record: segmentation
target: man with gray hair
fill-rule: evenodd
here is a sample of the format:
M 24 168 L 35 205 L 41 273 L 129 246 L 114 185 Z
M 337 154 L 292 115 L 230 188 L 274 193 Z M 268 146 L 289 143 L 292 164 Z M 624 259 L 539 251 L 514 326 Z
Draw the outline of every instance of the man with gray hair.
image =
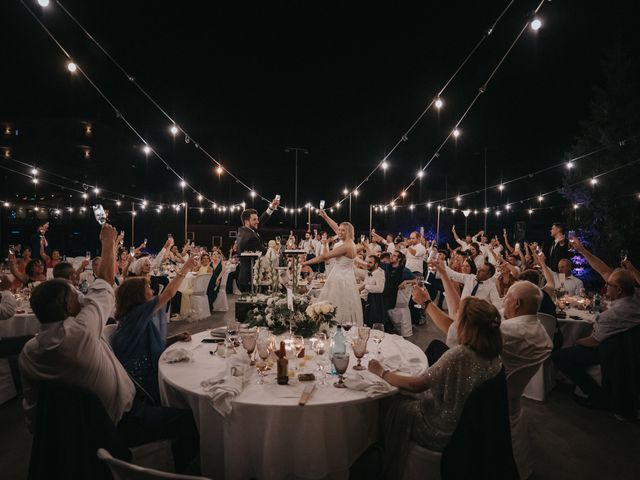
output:
M 552 342 L 537 316 L 542 300 L 542 293 L 539 287 L 527 281 L 517 281 L 509 289 L 504 298 L 504 311 L 503 316 L 504 320 L 501 325 L 501 330 L 503 338 L 503 346 L 502 359 L 507 375 L 517 370 L 544 362 L 550 356 L 553 346 Z
M 605 297 L 609 300 L 608 308 L 598 316 L 591 335 L 577 340 L 575 346 L 561 349 L 554 352 L 553 359 L 557 368 L 577 385 L 587 395 L 587 399 L 575 398 L 577 402 L 585 406 L 595 408 L 604 408 L 608 402 L 604 389 L 585 370 L 590 366 L 600 364 L 599 346 L 606 339 L 616 334 L 621 333 L 640 325 L 640 294 L 636 286 L 634 277 L 629 271 L 622 268 L 613 269 L 600 259 L 587 250 L 577 238 L 571 238 L 570 242 L 573 248 L 583 255 L 593 269 L 597 271 L 605 281 L 606 287 Z

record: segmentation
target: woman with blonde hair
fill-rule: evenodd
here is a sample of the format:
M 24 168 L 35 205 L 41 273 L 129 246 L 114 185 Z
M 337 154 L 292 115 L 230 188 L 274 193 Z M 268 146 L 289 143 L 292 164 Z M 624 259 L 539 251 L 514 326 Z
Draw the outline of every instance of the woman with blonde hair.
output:
M 420 399 L 399 397 L 391 406 L 385 420 L 385 477 L 390 478 L 401 478 L 406 461 L 410 440 L 430 450 L 442 451 L 449 441 L 461 416 L 465 401 L 476 387 L 499 374 L 502 367 L 500 356 L 502 349 L 502 338 L 500 330 L 501 316 L 497 309 L 487 301 L 474 297 L 467 297 L 461 301 L 458 312 L 458 333 L 459 345 L 445 352 L 436 363 L 418 376 L 407 376 L 386 370 L 380 362 L 372 359 L 369 363 L 369 370 L 394 386 L 412 393 L 425 392 Z
M 336 308 L 336 320 L 338 324 L 347 323 L 358 326 L 363 326 L 363 315 L 361 303 L 357 288 L 354 267 L 354 260 L 357 256 L 357 250 L 354 240 L 354 226 L 348 222 L 343 222 L 339 225 L 327 215 L 324 210 L 320 210 L 320 215 L 337 234 L 339 241 L 335 244 L 333 249 L 303 263 L 303 267 L 328 261 L 334 259 L 332 267 L 318 300 L 331 302 Z

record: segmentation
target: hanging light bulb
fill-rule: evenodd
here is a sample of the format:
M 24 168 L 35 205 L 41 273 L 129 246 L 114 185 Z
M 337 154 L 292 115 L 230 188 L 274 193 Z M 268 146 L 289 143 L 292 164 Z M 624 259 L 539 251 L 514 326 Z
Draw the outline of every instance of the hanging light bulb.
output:
M 508 203 L 505 207 L 506 210 L 509 211 L 511 207 Z
M 38 170 L 35 168 L 34 167 L 31 171 L 32 175 L 34 175 L 34 176 L 38 174 Z
M 406 193 L 407 195 L 406 191 L 402 191 L 401 193 L 401 197 L 404 197 L 402 198 L 406 197 Z
M 455 128 L 452 133 L 452 134 L 454 138 L 458 138 L 460 136 L 461 132 L 458 128 Z
M 383 161 L 381 165 L 381 168 L 386 171 L 389 165 L 388 164 L 386 161 Z
M 531 27 L 534 31 L 538 31 L 541 27 L 542 25 L 542 21 L 538 18 L 536 18 L 531 21 Z
M 180 182 L 180 186 L 181 188 L 185 188 L 187 184 L 185 180 L 181 180 Z
M 575 209 L 573 210 L 577 210 L 579 207 L 579 205 L 578 204 L 574 204 L 573 208 Z
M 591 185 L 596 185 L 598 182 L 597 177 L 596 179 L 595 177 L 590 180 Z
M 73 211 L 73 207 L 67 207 L 67 209 L 71 214 Z
M 439 97 L 438 97 L 435 102 L 435 106 L 439 111 L 443 106 L 443 100 Z
M 216 167 L 216 172 L 219 176 L 220 175 L 223 173 L 223 169 L 220 165 Z
M 419 178 L 422 178 L 424 176 L 424 172 L 423 170 L 419 170 L 417 174 L 418 179 Z
M 529 215 L 531 215 L 533 212 L 533 210 L 531 209 L 528 210 Z
M 335 208 L 338 209 L 340 208 L 340 202 L 338 202 L 335 204 Z
M 431 202 L 427 202 L 426 206 L 428 207 L 426 208 L 431 208 L 432 204 Z
M 538 201 L 541 203 L 543 200 L 543 196 L 541 195 L 539 196 L 538 197 Z
M 198 197 L 197 197 L 199 202 L 201 202 L 203 200 L 203 196 L 200 194 L 199 193 Z
M 414 208 L 415 208 L 413 204 L 412 204 L 409 206 L 410 210 L 414 210 Z
M 199 209 L 201 214 L 202 212 L 203 214 L 204 210 L 201 206 Z
M 178 127 L 175 124 L 171 126 L 170 129 L 171 134 L 175 136 L 179 131 Z
M 347 188 L 344 188 L 342 192 L 345 196 L 349 194 L 349 192 Z
M 502 192 L 505 188 L 504 184 L 500 184 L 498 188 L 500 192 L 501 191 Z
M 70 60 L 67 64 L 67 68 L 69 72 L 74 73 L 77 71 L 77 64 L 71 61 Z
M 38 184 L 38 179 L 36 178 L 32 178 L 32 183 L 34 184 Z
M 143 148 L 143 152 L 147 155 L 151 153 L 152 150 L 150 146 L 149 145 L 145 145 Z
M 566 167 L 569 171 L 570 170 L 574 167 L 574 163 L 571 161 L 570 161 L 566 163 Z
M 49 6 L 50 1 L 48 0 L 38 0 L 38 4 L 42 7 L 45 8 Z
M 256 192 L 252 190 L 250 191 L 250 195 L 253 199 L 256 195 Z
M 358 190 L 354 190 L 353 193 L 353 195 L 357 197 L 359 195 L 359 191 Z
M 245 201 L 241 202 L 241 207 L 244 209 L 246 207 L 246 203 L 244 202 Z
M 100 192 L 100 189 L 97 187 L 94 188 L 94 192 L 97 196 Z
M 10 206 L 9 202 L 4 201 L 6 202 L 4 202 L 4 207 L 8 207 Z
M 459 196 L 456 197 L 456 201 L 459 205 L 461 202 L 462 198 Z

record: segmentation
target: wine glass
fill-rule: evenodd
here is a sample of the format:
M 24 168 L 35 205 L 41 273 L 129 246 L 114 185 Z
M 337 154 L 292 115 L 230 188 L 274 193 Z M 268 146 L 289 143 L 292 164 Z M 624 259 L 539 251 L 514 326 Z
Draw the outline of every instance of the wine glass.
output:
M 252 366 L 256 363 L 253 359 L 252 355 L 256 347 L 257 336 L 257 332 L 245 332 L 240 335 L 243 347 L 245 348 L 250 359 L 250 365 Z
M 325 386 L 326 382 L 325 362 L 326 358 L 326 340 L 319 340 L 315 344 L 314 351 L 315 349 L 317 369 L 322 375 L 320 384 Z
M 257 384 L 260 385 L 264 384 L 264 372 L 268 369 L 268 365 L 267 360 L 271 352 L 270 343 L 269 338 L 260 338 L 257 342 L 257 351 L 261 361 L 257 361 L 255 365 L 258 371 L 259 377 Z
M 348 339 L 349 334 L 350 333 L 348 333 L 355 324 L 354 320 L 352 318 L 348 318 L 350 319 L 347 319 L 342 323 L 342 327 L 346 333 L 345 335 Z
M 346 371 L 348 367 L 350 357 L 348 353 L 334 353 L 332 357 L 332 362 L 339 376 L 339 381 L 334 383 L 334 387 L 339 388 L 346 388 L 343 376 Z
M 372 335 L 374 343 L 378 344 L 377 351 L 377 356 L 381 355 L 381 344 L 385 334 L 384 329 L 384 325 L 381 323 L 374 323 L 372 327 L 371 335 Z
M 620 259 L 622 263 L 628 259 L 628 249 L 621 249 L 620 252 Z
M 227 333 L 226 338 L 229 350 L 233 353 L 235 352 L 235 346 L 239 345 L 238 339 L 238 335 L 240 327 L 240 323 L 234 319 L 230 319 L 227 323 Z
M 371 328 L 364 326 L 362 327 L 358 327 L 357 331 L 358 333 L 358 338 L 359 338 L 365 341 L 365 343 L 369 340 Z
M 304 339 L 301 335 L 294 335 L 292 341 L 292 345 L 294 349 L 295 353 L 296 363 L 296 371 L 298 371 L 300 366 L 300 357 L 305 348 Z
M 366 368 L 361 365 L 361 361 L 366 352 L 367 342 L 361 338 L 357 338 L 352 341 L 352 346 L 354 354 L 358 361 L 357 365 L 352 368 L 355 370 L 365 370 Z

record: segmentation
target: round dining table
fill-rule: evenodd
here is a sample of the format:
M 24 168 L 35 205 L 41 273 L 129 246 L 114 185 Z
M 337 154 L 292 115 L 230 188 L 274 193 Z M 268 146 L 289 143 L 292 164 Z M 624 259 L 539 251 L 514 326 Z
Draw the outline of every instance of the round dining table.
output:
M 204 338 L 211 338 L 210 330 L 194 335 L 191 342 L 180 342 L 171 346 L 160 361 L 159 368 L 160 391 L 164 405 L 191 409 L 199 430 L 200 438 L 201 471 L 203 475 L 230 480 L 255 478 L 263 480 L 291 478 L 315 479 L 326 478 L 348 478 L 350 467 L 365 450 L 379 439 L 379 406 L 381 398 L 396 394 L 398 390 L 388 385 L 385 393 L 374 393 L 348 388 L 334 388 L 337 376 L 327 375 L 325 386 L 321 384 L 315 361 L 309 359 L 299 370 L 304 373 L 314 372 L 317 378 L 314 390 L 306 406 L 300 406 L 298 402 L 307 382 L 300 382 L 293 377 L 287 386 L 276 385 L 275 367 L 267 373 L 264 384 L 259 386 L 257 372 L 252 369 L 239 394 L 232 400 L 230 413 L 223 415 L 218 413 L 201 382 L 224 376 L 232 359 L 226 359 L 215 353 L 217 344 L 201 342 Z M 381 344 L 381 360 L 392 359 L 399 365 L 410 365 L 416 374 L 428 367 L 426 357 L 420 348 L 398 336 L 386 334 Z M 173 349 L 186 349 L 192 360 L 169 364 L 164 357 Z M 377 357 L 377 346 L 370 338 L 363 365 L 368 364 L 368 358 Z M 351 356 L 347 375 L 358 375 L 352 368 L 356 361 L 349 345 Z M 248 355 L 241 346 L 234 355 Z
M 591 313 L 588 311 L 572 307 L 564 310 L 566 317 L 564 318 L 558 318 L 558 324 L 563 336 L 563 347 L 570 347 L 575 345 L 576 340 L 589 336 L 592 332 L 596 317 L 595 313 Z

